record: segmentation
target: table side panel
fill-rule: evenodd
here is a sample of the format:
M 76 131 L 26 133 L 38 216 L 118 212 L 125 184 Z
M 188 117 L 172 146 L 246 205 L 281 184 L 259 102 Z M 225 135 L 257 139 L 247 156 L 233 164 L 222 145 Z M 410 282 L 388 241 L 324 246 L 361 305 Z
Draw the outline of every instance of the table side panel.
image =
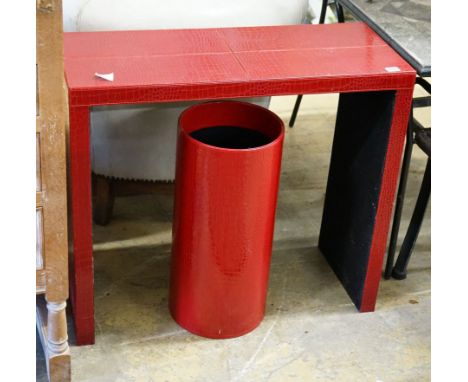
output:
M 374 228 L 377 223 L 377 213 L 386 153 L 394 109 L 395 91 L 379 91 L 342 94 L 340 96 L 330 165 L 319 240 L 319 248 L 343 285 L 358 309 L 361 309 L 363 292 L 368 268 L 368 263 L 373 254 L 371 250 Z
M 413 94 L 413 89 L 398 91 L 396 95 L 394 111 L 392 119 L 392 124 L 386 153 L 385 164 L 380 193 L 377 211 L 376 220 L 372 237 L 371 251 L 367 267 L 367 272 L 364 286 L 360 311 L 365 312 L 374 311 L 377 298 L 378 288 L 382 273 L 382 268 L 392 211 L 395 199 L 395 194 L 404 144 Z
M 415 79 L 415 74 L 399 76 L 375 76 L 336 78 L 308 79 L 293 79 L 286 81 L 279 80 L 273 81 L 264 81 L 218 84 L 173 85 L 154 87 L 150 87 L 110 89 L 96 89 L 90 90 L 82 89 L 70 91 L 69 96 L 70 103 L 76 106 L 89 106 L 123 104 L 141 104 L 145 103 L 219 99 L 282 95 L 333 93 L 343 93 L 361 91 L 371 91 L 405 89 L 409 89 L 413 87 Z

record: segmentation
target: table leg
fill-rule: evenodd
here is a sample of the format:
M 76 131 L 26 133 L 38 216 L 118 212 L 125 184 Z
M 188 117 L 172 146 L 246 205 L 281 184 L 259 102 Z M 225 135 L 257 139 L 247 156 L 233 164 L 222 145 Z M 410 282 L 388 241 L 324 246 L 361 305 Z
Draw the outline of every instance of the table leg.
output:
M 362 312 L 374 311 L 380 278 L 401 157 L 412 97 L 412 88 L 396 91 L 385 91 L 341 94 L 339 104 L 319 242 L 319 248 L 342 283 L 357 308 Z
M 91 185 L 90 140 L 90 111 L 88 107 L 70 107 L 69 114 L 70 125 L 69 129 L 70 183 L 70 207 L 71 211 L 70 220 L 70 228 L 72 243 L 72 253 L 70 257 L 70 292 L 74 318 L 76 341 L 78 345 L 94 344 L 94 302 L 92 238 Z

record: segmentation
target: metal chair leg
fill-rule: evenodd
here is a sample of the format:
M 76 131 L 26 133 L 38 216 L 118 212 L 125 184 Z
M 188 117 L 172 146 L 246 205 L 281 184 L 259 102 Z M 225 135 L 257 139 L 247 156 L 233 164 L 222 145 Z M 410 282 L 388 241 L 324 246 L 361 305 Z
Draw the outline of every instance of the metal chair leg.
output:
M 338 0 L 335 1 L 335 2 L 337 18 L 339 23 L 343 23 L 345 22 L 344 17 L 344 13 L 342 5 L 340 4 Z
M 407 266 L 412 253 L 419 233 L 430 196 L 431 186 L 431 160 L 429 157 L 418 197 L 408 230 L 405 237 L 397 260 L 392 272 L 392 277 L 398 280 L 406 279 L 407 270 Z
M 323 24 L 325 21 L 326 13 L 328 5 L 328 0 L 322 0 L 322 6 L 319 19 L 319 24 Z
M 289 126 L 291 129 L 294 125 L 297 115 L 302 99 L 303 95 L 298 95 L 296 99 L 296 100 L 291 117 L 289 124 Z
M 303 95 L 298 95 L 294 106 L 292 114 L 290 119 L 289 126 L 291 128 L 293 127 L 297 116 L 302 99 Z M 325 20 L 327 8 L 328 6 L 328 0 L 322 0 L 322 6 L 319 18 L 319 24 L 323 24 Z
M 390 279 L 393 267 L 399 230 L 401 219 L 402 210 L 404 203 L 404 198 L 406 190 L 407 181 L 411 159 L 414 141 L 413 134 L 413 127 L 412 123 L 413 119 L 413 109 L 411 109 L 407 132 L 406 142 L 400 177 L 399 186 L 397 194 L 395 209 L 391 232 L 388 252 L 386 265 L 384 273 L 384 279 Z

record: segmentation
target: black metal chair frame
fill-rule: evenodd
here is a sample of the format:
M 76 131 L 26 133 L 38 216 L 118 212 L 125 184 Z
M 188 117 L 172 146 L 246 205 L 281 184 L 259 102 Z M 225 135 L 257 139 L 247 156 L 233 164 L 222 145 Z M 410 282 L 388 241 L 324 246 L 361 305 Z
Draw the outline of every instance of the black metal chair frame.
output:
M 426 107 L 431 106 L 431 84 L 422 77 L 416 77 L 416 84 L 422 87 L 430 96 L 414 98 L 408 125 L 406 142 L 400 175 L 399 187 L 397 194 L 395 209 L 384 276 L 385 279 L 392 277 L 399 280 L 406 279 L 407 266 L 415 245 L 416 240 L 419 233 L 430 196 L 431 186 L 431 158 L 430 139 L 426 138 L 428 131 L 430 135 L 430 128 L 425 128 L 414 118 L 413 113 L 414 108 Z M 414 143 L 416 144 L 428 155 L 428 159 L 419 194 L 408 229 L 402 244 L 395 266 L 393 266 L 399 229 L 400 225 L 403 206 L 411 157 Z M 336 0 L 332 1 L 326 0 L 322 0 L 322 6 L 319 18 L 319 25 L 324 23 L 328 6 L 333 3 L 335 6 L 335 12 L 339 23 L 344 23 L 344 13 L 342 5 Z M 289 127 L 293 128 L 303 96 L 298 94 L 289 123 Z
M 407 131 L 407 135 L 399 182 L 392 228 L 390 239 L 386 265 L 383 278 L 388 279 L 392 277 L 399 280 L 405 279 L 407 274 L 407 266 L 418 236 L 429 200 L 431 188 L 431 154 L 430 139 L 427 139 L 428 131 L 430 134 L 430 128 L 425 128 L 414 118 L 413 113 L 414 108 L 426 107 L 431 106 L 431 85 L 428 81 L 421 77 L 416 77 L 416 84 L 422 87 L 430 96 L 414 98 Z M 411 157 L 414 143 L 416 144 L 428 155 L 428 159 L 419 194 L 408 229 L 402 244 L 395 266 L 393 265 L 402 213 Z
M 319 24 L 324 24 L 328 5 L 333 4 L 335 5 L 335 10 L 337 17 L 339 23 L 344 23 L 344 12 L 342 7 L 337 0 L 332 1 L 326 0 L 322 0 L 322 6 L 319 18 Z M 292 128 L 294 125 L 299 109 L 303 96 L 304 95 L 298 95 L 295 103 L 289 123 L 289 127 Z

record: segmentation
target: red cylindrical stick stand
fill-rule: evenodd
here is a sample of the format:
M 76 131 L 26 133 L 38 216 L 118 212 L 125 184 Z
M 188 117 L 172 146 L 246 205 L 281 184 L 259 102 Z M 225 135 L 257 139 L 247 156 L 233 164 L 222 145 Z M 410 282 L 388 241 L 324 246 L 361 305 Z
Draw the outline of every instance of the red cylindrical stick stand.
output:
M 183 112 L 179 120 L 177 155 L 170 292 L 170 312 L 178 324 L 192 333 L 209 338 L 232 338 L 248 333 L 259 325 L 264 315 L 269 272 L 284 133 L 284 125 L 277 115 L 266 109 L 252 104 L 241 102 L 224 101 L 204 103 L 193 106 Z

